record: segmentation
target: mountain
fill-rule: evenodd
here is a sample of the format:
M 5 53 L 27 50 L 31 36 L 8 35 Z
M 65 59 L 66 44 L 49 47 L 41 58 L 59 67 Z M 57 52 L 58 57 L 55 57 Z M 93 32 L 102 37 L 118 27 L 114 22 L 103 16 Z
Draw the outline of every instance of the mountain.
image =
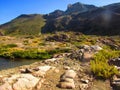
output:
M 3 34 L 7 34 L 18 35 L 16 34 L 25 35 L 38 35 L 39 32 L 44 33 L 48 33 L 60 31 L 72 31 L 81 32 L 85 34 L 105 35 L 120 35 L 120 3 L 116 3 L 108 5 L 101 7 L 97 7 L 93 5 L 91 5 L 83 4 L 78 2 L 74 4 L 69 4 L 67 10 L 64 11 L 60 10 L 56 10 L 48 14 L 42 15 L 39 14 L 21 15 L 9 22 L 0 26 L 0 32 Z
M 15 35 L 38 35 L 36 34 L 40 33 L 41 28 L 43 27 L 45 23 L 45 18 L 44 20 L 43 15 L 35 14 L 26 15 L 28 14 L 22 14 L 24 15 L 21 15 L 11 21 L 0 26 L 1 31 L 0 29 L 0 31 L 6 35 L 10 34 Z
M 64 11 L 60 10 L 55 10 L 55 11 L 48 14 L 44 15 L 44 18 L 49 19 L 54 19 L 63 15 L 64 13 Z
M 61 16 L 57 18 L 53 19 L 46 23 L 46 25 L 45 25 L 43 30 L 41 31 L 44 33 L 48 32 L 65 31 L 76 31 L 81 32 L 85 34 L 89 34 L 102 35 L 120 35 L 120 26 L 119 28 L 120 24 L 120 3 L 116 3 L 114 4 L 113 4 L 97 8 L 98 7 L 91 9 L 93 10 L 83 11 L 85 10 L 84 8 L 78 11 L 80 11 L 80 12 L 76 14 L 70 14 Z M 80 4 L 75 4 L 71 7 L 75 6 L 73 7 L 77 6 L 76 7 Z M 71 10 L 71 11 L 75 12 L 72 10 Z

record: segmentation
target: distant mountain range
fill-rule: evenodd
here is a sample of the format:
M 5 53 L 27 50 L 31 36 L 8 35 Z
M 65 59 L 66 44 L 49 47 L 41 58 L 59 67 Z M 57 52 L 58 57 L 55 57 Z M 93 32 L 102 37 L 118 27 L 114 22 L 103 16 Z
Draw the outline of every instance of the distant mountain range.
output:
M 65 11 L 59 10 L 55 10 L 55 11 L 45 15 L 37 14 L 25 15 L 21 15 L 9 22 L 2 25 L 0 25 L 0 29 L 1 33 L 6 34 L 18 35 L 16 34 L 24 35 L 36 35 L 41 32 L 44 33 L 48 33 L 60 31 L 72 31 L 81 32 L 85 34 L 105 35 L 120 35 L 120 3 L 111 4 L 106 6 L 101 7 L 97 7 L 93 5 L 91 5 L 83 4 L 78 2 L 74 4 L 69 4 L 67 10 Z

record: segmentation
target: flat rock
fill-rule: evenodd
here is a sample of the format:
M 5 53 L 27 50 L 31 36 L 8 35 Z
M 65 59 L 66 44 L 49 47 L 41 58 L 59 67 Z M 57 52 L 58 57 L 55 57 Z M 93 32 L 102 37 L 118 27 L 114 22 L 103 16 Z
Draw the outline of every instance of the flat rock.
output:
M 53 59 L 48 59 L 44 61 L 46 62 L 53 62 L 57 60 L 56 58 L 51 58 Z
M 14 74 L 16 75 L 13 75 L 9 78 L 3 78 L 3 81 L 10 84 L 14 83 L 14 81 L 17 81 L 15 80 L 21 76 L 18 74 Z
M 40 71 L 46 72 L 51 69 L 51 66 L 41 66 L 37 67 Z

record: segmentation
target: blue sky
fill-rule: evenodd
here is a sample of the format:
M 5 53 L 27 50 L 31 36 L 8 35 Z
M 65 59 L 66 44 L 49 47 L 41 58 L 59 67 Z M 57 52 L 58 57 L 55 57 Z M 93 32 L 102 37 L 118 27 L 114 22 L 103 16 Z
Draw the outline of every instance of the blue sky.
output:
M 79 2 L 87 4 L 92 4 L 98 6 L 102 6 L 113 3 L 120 2 L 120 0 L 0 0 L 0 24 L 6 23 L 7 22 L 22 14 L 32 14 L 36 13 L 41 14 L 45 14 L 53 11 L 57 9 L 66 10 L 68 4 L 72 4 L 76 2 Z

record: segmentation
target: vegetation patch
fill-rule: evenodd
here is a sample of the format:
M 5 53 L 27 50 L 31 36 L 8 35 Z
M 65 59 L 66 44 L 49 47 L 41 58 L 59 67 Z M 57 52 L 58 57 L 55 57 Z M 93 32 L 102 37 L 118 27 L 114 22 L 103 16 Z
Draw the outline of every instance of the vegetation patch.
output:
M 93 59 L 90 63 L 91 63 L 91 69 L 94 75 L 97 77 L 105 79 L 111 78 L 112 76 L 118 73 L 118 71 L 114 66 L 110 66 L 108 63 L 108 60 L 119 57 L 120 55 L 120 51 L 111 51 L 103 50 L 101 51 L 96 54 L 95 55 Z
M 13 50 L 9 48 L 0 48 L 0 57 L 10 58 L 15 59 L 13 58 L 18 58 L 33 59 L 45 59 L 52 58 L 53 55 L 57 53 L 62 53 L 69 52 L 70 49 L 65 49 L 67 48 L 60 49 L 58 48 L 53 50 L 43 51 L 36 49 L 22 50 L 18 50 L 20 49 Z

